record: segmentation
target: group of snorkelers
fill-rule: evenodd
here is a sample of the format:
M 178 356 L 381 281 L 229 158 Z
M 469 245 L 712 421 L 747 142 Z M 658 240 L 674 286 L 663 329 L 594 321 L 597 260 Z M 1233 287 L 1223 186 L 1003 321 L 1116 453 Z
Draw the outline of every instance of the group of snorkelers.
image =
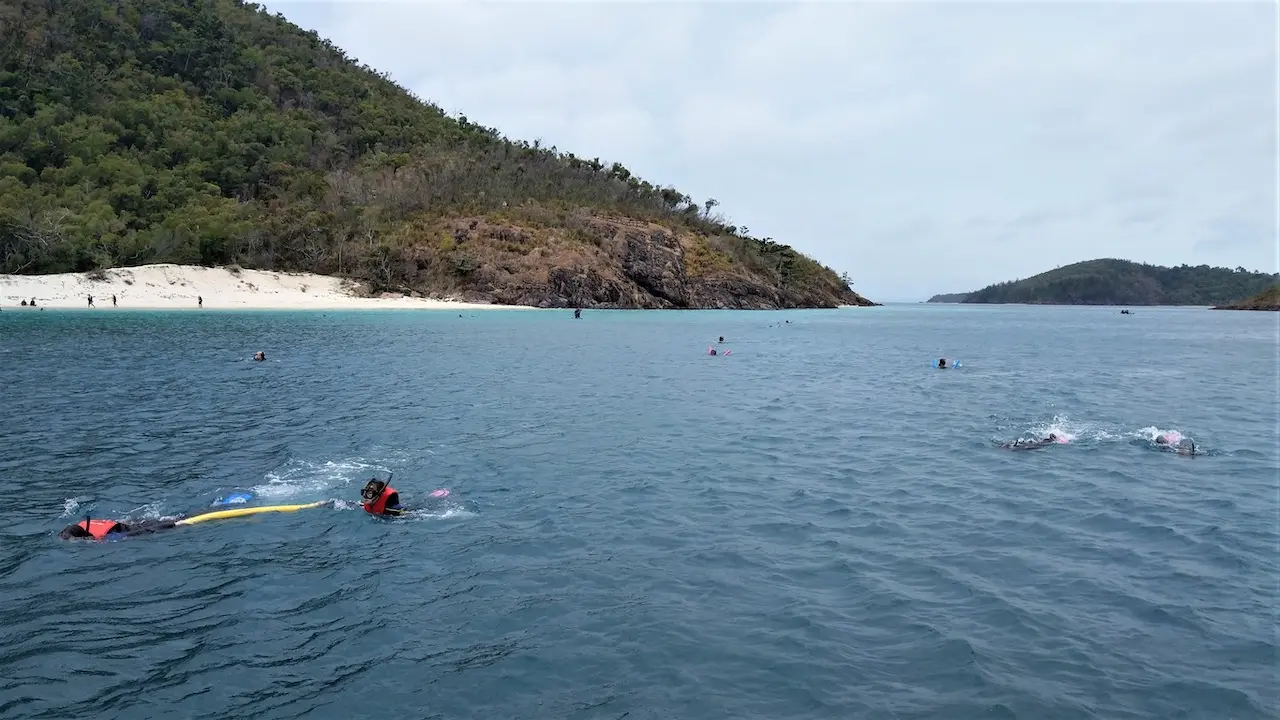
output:
M 82 538 L 98 540 L 110 540 L 158 532 L 178 527 L 181 521 L 200 516 L 197 514 L 184 518 L 157 520 L 145 520 L 127 523 L 110 519 L 94 519 L 88 515 L 81 521 L 66 527 L 58 534 L 64 540 Z M 369 480 L 362 489 L 360 503 L 363 510 L 372 515 L 384 518 L 397 518 L 409 512 L 402 504 L 398 491 L 385 480 L 375 478 Z M 448 492 L 439 490 L 431 495 L 438 498 Z
M 1202 454 L 1193 441 L 1176 434 L 1161 433 L 1155 437 L 1155 445 L 1160 449 L 1184 455 L 1191 455 Z M 1067 444 L 1067 437 L 1052 432 L 1043 438 L 1027 440 L 1021 439 L 1001 444 L 1001 448 L 1015 451 L 1040 449 L 1053 444 Z

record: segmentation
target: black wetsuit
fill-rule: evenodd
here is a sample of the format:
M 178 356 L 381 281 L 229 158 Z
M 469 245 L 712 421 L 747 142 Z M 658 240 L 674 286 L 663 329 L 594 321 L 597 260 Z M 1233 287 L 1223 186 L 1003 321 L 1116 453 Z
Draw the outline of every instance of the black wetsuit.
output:
M 1005 449 L 1016 450 L 1030 450 L 1042 448 L 1055 443 L 1057 441 L 1047 438 L 1042 440 L 1025 441 L 1019 440 L 1012 443 L 1003 444 L 1001 447 Z
M 145 520 L 135 523 L 128 524 L 117 522 L 112 530 L 107 533 L 107 538 L 118 537 L 127 537 L 158 532 L 176 527 L 176 520 Z M 79 523 L 66 527 L 60 533 L 60 537 L 64 539 L 77 538 L 91 538 L 92 534 Z

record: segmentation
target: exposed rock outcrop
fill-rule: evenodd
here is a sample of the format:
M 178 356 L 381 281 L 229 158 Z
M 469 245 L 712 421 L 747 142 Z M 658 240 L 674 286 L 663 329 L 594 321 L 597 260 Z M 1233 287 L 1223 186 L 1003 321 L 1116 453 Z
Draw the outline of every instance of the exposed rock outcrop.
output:
M 711 239 L 698 236 L 678 236 L 660 225 L 616 218 L 582 218 L 570 228 L 528 228 L 473 218 L 449 222 L 442 233 L 446 238 L 437 248 L 423 243 L 405 252 L 405 262 L 424 269 L 432 281 L 448 278 L 456 289 L 451 295 L 467 301 L 552 307 L 623 308 L 645 309 L 712 308 L 737 309 L 829 308 L 845 305 L 875 305 L 846 287 L 834 273 L 806 259 L 799 266 L 790 255 L 779 255 L 778 270 L 761 266 L 750 270 L 711 247 Z M 697 268 L 690 260 L 691 250 L 703 259 Z M 440 282 L 423 283 L 439 287 Z
M 1280 311 L 1280 285 L 1276 285 L 1249 299 L 1238 303 L 1213 307 L 1213 309 L 1226 310 L 1259 310 Z

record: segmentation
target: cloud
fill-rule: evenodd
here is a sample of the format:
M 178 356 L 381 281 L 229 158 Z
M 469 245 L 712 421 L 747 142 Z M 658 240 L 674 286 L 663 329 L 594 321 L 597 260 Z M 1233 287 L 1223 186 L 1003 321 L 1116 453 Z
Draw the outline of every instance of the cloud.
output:
M 321 34 L 427 99 L 507 134 L 623 165 L 646 179 L 721 202 L 720 210 L 755 234 L 787 242 L 852 275 L 859 289 L 877 300 L 922 299 L 936 292 L 967 290 L 1094 257 L 1123 257 L 1167 264 L 1206 263 L 1277 271 L 1276 222 L 1276 6 L 1266 3 L 696 3 L 268 2 L 268 7 Z

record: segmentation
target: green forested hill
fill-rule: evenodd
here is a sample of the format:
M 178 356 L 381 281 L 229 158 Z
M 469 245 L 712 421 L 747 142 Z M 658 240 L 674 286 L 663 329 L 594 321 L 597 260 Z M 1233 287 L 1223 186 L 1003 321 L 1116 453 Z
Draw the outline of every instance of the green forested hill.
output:
M 1163 267 L 1115 259 L 1101 259 L 1073 264 L 1021 280 L 995 284 L 952 300 L 967 303 L 1005 303 L 1107 305 L 1214 305 L 1234 302 L 1257 294 L 1277 281 L 1276 275 L 1202 265 L 1192 266 Z M 930 301 L 942 302 L 939 295 Z
M 562 305 L 783 307 L 867 303 L 829 269 L 783 244 L 750 237 L 714 212 L 716 203 L 642 181 L 622 166 L 504 138 L 497 132 L 423 103 L 375 71 L 355 64 L 330 43 L 252 5 L 232 0 L 0 0 L 0 273 L 46 273 L 158 262 L 227 264 L 339 274 L 364 280 L 372 289 L 461 294 L 509 302 Z

